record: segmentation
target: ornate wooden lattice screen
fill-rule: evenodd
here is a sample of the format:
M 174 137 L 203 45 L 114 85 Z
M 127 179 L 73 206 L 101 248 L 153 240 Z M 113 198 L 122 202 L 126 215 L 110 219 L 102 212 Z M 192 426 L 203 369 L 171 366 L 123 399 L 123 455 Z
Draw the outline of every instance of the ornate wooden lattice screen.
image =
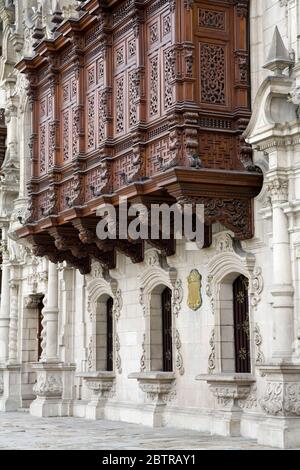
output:
M 250 343 L 249 314 L 249 297 L 248 286 L 249 282 L 247 278 L 243 276 L 239 276 L 233 284 L 234 319 L 235 356 L 236 373 L 251 373 Z
M 106 338 L 107 345 L 106 354 L 107 358 L 106 363 L 107 361 L 107 371 L 113 371 L 113 317 L 113 299 L 110 297 L 107 301 L 106 305 L 107 327 L 107 340 Z
M 167 372 L 171 372 L 173 369 L 172 339 L 172 293 L 169 288 L 165 288 L 161 296 L 162 312 L 162 325 L 163 347 L 163 371 Z

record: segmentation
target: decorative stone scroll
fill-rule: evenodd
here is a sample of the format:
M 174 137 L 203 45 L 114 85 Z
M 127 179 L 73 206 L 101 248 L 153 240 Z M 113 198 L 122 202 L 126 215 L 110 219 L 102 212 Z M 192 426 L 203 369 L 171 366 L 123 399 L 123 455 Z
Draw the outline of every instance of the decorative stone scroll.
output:
M 256 348 L 256 354 L 255 361 L 256 365 L 260 365 L 264 364 L 265 360 L 265 358 L 263 352 L 261 348 L 263 340 L 262 337 L 259 326 L 258 324 L 255 324 L 254 329 L 254 341 Z
M 201 292 L 202 282 L 202 277 L 198 270 L 194 269 L 194 271 L 193 269 L 188 277 L 188 307 L 195 311 L 197 311 L 202 305 L 202 296 Z
M 116 333 L 115 338 L 115 362 L 116 368 L 119 374 L 123 373 L 122 372 L 122 365 L 120 353 L 120 342 L 118 333 Z
M 211 333 L 209 344 L 210 346 L 210 352 L 208 360 L 208 373 L 213 373 L 216 367 L 216 363 L 215 346 L 215 329 L 213 329 Z
M 172 296 L 173 302 L 173 312 L 175 316 L 178 316 L 179 312 L 180 312 L 183 299 L 184 291 L 183 293 L 182 281 L 183 280 L 179 279 L 175 282 L 175 284 L 173 292 L 173 298 Z
M 268 415 L 275 416 L 280 416 L 291 417 L 300 416 L 300 383 L 298 382 L 280 383 L 282 382 L 271 381 L 273 382 L 268 382 L 267 387 L 262 399 L 260 400 L 260 404 L 262 408 Z

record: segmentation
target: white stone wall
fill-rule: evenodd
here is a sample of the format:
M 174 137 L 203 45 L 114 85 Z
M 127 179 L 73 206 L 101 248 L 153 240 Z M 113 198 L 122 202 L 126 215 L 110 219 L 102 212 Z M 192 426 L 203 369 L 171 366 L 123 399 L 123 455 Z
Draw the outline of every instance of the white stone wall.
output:
M 230 420 L 230 410 L 220 395 L 218 404 L 205 380 L 196 380 L 196 376 L 210 372 L 213 377 L 222 372 L 221 364 L 230 363 L 230 347 L 232 350 L 232 332 L 228 324 L 222 324 L 220 319 L 233 312 L 230 297 L 225 296 L 220 300 L 221 282 L 242 273 L 250 279 L 250 326 L 252 361 L 252 369 L 256 382 L 246 400 L 240 401 L 243 408 L 241 431 L 245 436 L 258 437 L 260 423 L 267 418 L 258 402 L 264 397 L 268 375 L 259 372 L 259 365 L 272 362 L 274 344 L 273 338 L 281 332 L 274 330 L 274 282 L 273 215 L 267 183 L 255 202 L 255 238 L 238 246 L 221 226 L 214 226 L 214 241 L 211 248 L 199 251 L 189 251 L 183 242 L 177 242 L 177 255 L 167 259 L 169 269 L 158 266 L 157 258 L 135 265 L 122 255 L 118 255 L 117 268 L 105 276 L 96 262 L 90 275 L 85 277 L 64 265 L 58 267 L 58 328 L 57 343 L 58 359 L 63 364 L 50 371 L 33 369 L 29 363 L 36 360 L 36 343 L 34 337 L 36 326 L 36 310 L 25 308 L 27 297 L 49 296 L 49 286 L 47 281 L 48 261 L 34 258 L 28 246 L 21 246 L 8 236 L 19 223 L 18 218 L 26 213 L 26 174 L 29 158 L 28 144 L 30 115 L 25 90 L 25 82 L 11 66 L 31 50 L 33 18 L 28 8 L 43 4 L 42 14 L 44 22 L 48 24 L 51 2 L 17 1 L 18 33 L 25 36 L 24 44 L 12 46 L 12 30 L 1 1 L 0 13 L 4 23 L 3 57 L 0 61 L 0 106 L 6 108 L 9 141 L 17 156 L 12 184 L 0 182 L 0 221 L 7 266 L 13 266 L 11 281 L 17 285 L 18 299 L 17 340 L 17 359 L 12 370 L 6 363 L 0 364 L 6 390 L 0 399 L 1 410 L 29 406 L 33 383 L 40 372 L 42 385 L 49 382 L 56 391 L 57 404 L 50 411 L 45 405 L 47 396 L 41 396 L 39 406 L 34 409 L 34 413 L 85 416 L 92 392 L 86 381 L 76 375 L 94 369 L 95 339 L 93 302 L 101 295 L 110 295 L 121 300 L 122 308 L 117 312 L 114 326 L 120 342 L 120 350 L 115 352 L 115 385 L 105 404 L 105 417 L 142 423 L 153 404 L 139 386 L 136 379 L 129 378 L 130 374 L 140 372 L 142 355 L 147 368 L 149 361 L 149 342 L 148 293 L 158 285 L 166 285 L 174 289 L 175 281 L 181 281 L 184 296 L 177 302 L 178 316 L 173 313 L 173 360 L 178 359 L 179 369 L 174 368 L 176 384 L 163 413 L 163 424 L 232 434 L 232 429 L 222 427 L 219 420 Z M 259 116 L 263 115 L 264 101 L 254 103 L 261 85 L 271 72 L 263 69 L 277 24 L 289 53 L 293 51 L 297 62 L 299 55 L 300 0 L 252 0 L 251 5 L 251 50 L 252 92 L 255 120 L 247 135 L 254 142 L 259 132 Z M 300 298 L 299 211 L 286 203 L 284 207 L 289 215 L 289 232 L 288 247 L 291 257 L 293 296 L 293 356 L 290 361 L 299 362 Z M 255 151 L 255 160 L 267 176 L 270 171 L 270 162 L 278 159 L 280 172 L 283 168 L 290 182 L 289 200 L 296 202 L 299 198 L 299 144 L 297 140 L 299 130 L 296 122 L 292 131 L 295 141 L 293 145 L 280 145 L 278 157 L 266 147 Z M 199 310 L 193 311 L 187 305 L 187 278 L 193 268 L 202 274 L 202 292 L 203 304 Z M 3 303 L 1 310 L 1 341 L 5 336 L 5 320 L 11 327 L 9 302 Z M 67 15 L 73 11 L 74 2 L 65 0 L 63 6 L 70 6 Z M 175 345 L 177 329 L 181 345 L 177 350 Z M 297 84 L 298 76 L 295 70 L 291 77 Z M 146 338 L 145 352 L 143 346 L 145 332 Z M 221 345 L 221 334 L 226 344 Z M 116 363 L 118 351 L 120 362 Z

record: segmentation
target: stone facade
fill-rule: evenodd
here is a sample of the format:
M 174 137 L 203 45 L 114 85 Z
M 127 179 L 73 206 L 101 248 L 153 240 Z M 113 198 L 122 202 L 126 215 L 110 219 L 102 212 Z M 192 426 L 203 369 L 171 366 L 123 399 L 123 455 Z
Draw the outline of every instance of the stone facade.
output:
M 200 251 L 193 245 L 178 240 L 175 255 L 165 258 L 155 248 L 147 247 L 144 262 L 135 265 L 122 254 L 118 254 L 116 268 L 108 272 L 94 261 L 90 274 L 84 276 L 65 263 L 54 265 L 46 259 L 34 257 L 29 242 L 17 243 L 14 232 L 28 212 L 27 184 L 30 156 L 30 105 L 26 92 L 27 80 L 13 68 L 21 58 L 32 53 L 32 46 L 41 30 L 47 37 L 51 37 L 52 12 L 57 2 L 34 0 L 0 0 L 0 14 L 2 29 L 2 56 L 0 60 L 0 108 L 4 108 L 7 128 L 6 153 L 0 179 L 0 213 L 2 265 L 0 324 L 0 410 L 11 411 L 27 407 L 35 416 L 72 416 L 94 419 L 102 418 L 161 426 L 182 427 L 221 434 L 257 438 L 261 444 L 285 447 L 300 446 L 300 311 L 299 158 L 300 133 L 299 118 L 300 55 L 299 44 L 299 0 L 251 0 L 253 116 L 245 135 L 254 150 L 255 163 L 264 173 L 264 188 L 255 201 L 255 237 L 249 241 L 239 242 L 219 224 L 213 225 L 213 244 Z M 153 299 L 165 286 L 172 290 L 173 373 L 151 372 L 151 312 L 155 307 Z M 231 284 L 241 274 L 249 280 L 249 327 L 252 375 L 235 375 L 233 360 L 232 309 Z M 114 370 L 111 374 L 96 369 L 97 317 L 101 304 L 108 296 L 114 298 L 113 323 Z M 195 311 L 188 306 L 188 277 L 195 268 L 201 275 L 201 306 Z M 76 6 L 80 2 L 61 0 L 59 4 L 65 17 L 77 15 Z M 40 320 L 42 328 L 39 342 L 37 336 Z M 273 33 L 276 24 L 281 32 Z M 40 318 L 40 302 L 44 309 Z

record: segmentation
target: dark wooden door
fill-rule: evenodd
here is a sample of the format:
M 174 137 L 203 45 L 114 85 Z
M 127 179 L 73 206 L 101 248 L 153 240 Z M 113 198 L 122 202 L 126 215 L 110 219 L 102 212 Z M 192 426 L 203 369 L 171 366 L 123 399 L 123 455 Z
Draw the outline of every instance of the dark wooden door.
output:
M 236 373 L 251 373 L 250 348 L 249 312 L 248 278 L 240 275 L 233 284 L 234 317 L 234 326 L 235 348 L 235 357 Z
M 42 297 L 39 302 L 38 307 L 38 318 L 37 333 L 38 353 L 38 361 L 40 361 L 42 354 L 42 335 L 43 325 L 42 327 L 43 313 L 42 313 L 44 306 L 43 301 L 43 297 Z
M 163 345 L 163 371 L 168 372 L 173 371 L 172 350 L 172 293 L 170 289 L 166 288 L 163 292 L 161 297 L 162 305 L 162 323 Z
M 110 297 L 107 301 L 107 332 L 107 365 L 107 371 L 113 371 L 113 299 Z

